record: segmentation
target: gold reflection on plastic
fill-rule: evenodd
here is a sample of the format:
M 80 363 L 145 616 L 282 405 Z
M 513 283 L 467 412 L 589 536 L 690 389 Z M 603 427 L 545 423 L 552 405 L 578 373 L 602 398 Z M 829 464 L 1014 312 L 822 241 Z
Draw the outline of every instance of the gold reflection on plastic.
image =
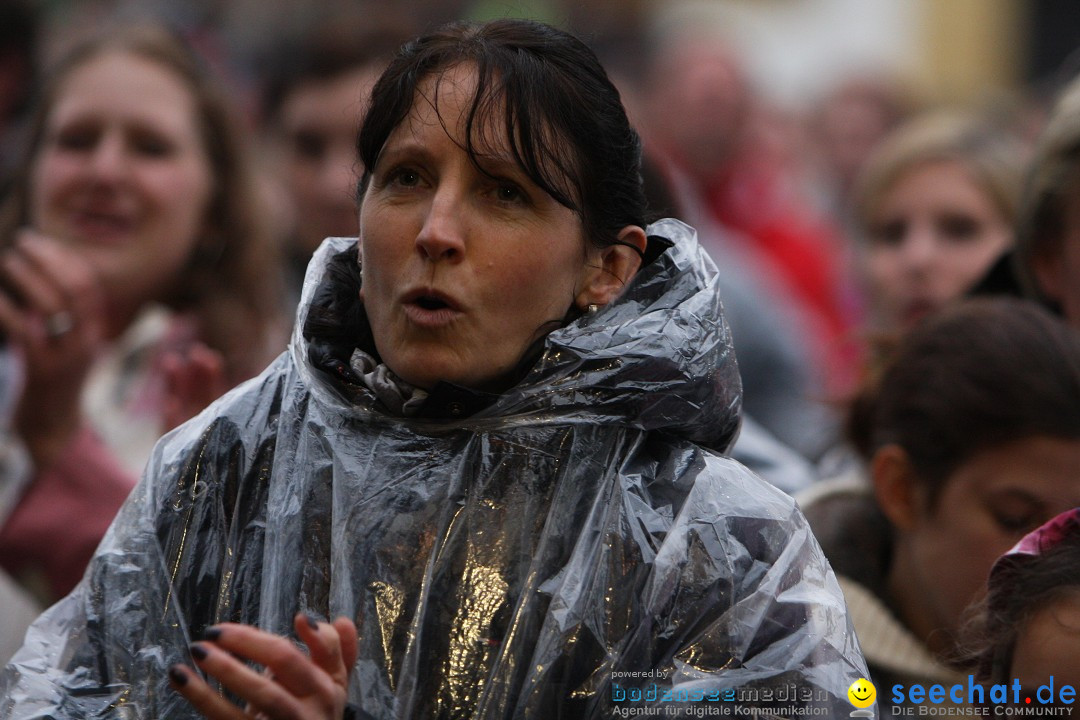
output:
M 729 656 L 718 658 L 715 650 L 710 651 L 706 646 L 714 643 L 709 643 L 709 634 L 706 634 L 696 642 L 684 648 L 675 656 L 675 660 L 700 673 L 709 674 L 731 669 L 736 666 L 735 659 Z M 718 647 L 725 647 L 725 645 L 714 645 Z
M 485 559 L 497 558 L 503 555 L 501 538 L 489 544 L 481 532 L 479 537 L 470 540 L 466 564 L 458 590 L 457 612 L 452 622 L 448 651 L 439 696 L 439 712 L 448 712 L 452 717 L 464 710 L 475 707 L 482 686 L 477 679 L 484 677 L 499 643 L 497 638 L 489 638 L 488 633 L 495 615 L 505 601 L 509 587 L 496 567 L 484 564 Z
M 492 650 L 485 632 L 505 597 L 508 586 L 495 569 L 477 565 L 468 568 L 463 579 L 462 588 L 464 594 L 458 614 L 453 623 L 445 677 L 445 692 L 439 695 L 454 699 L 455 710 L 474 706 L 479 689 L 476 683 L 476 669 L 488 667 L 487 657 Z
M 405 597 L 405 593 L 391 584 L 380 581 L 371 583 L 370 588 L 374 596 L 381 641 L 385 662 L 392 689 L 397 673 L 393 656 L 393 638 L 396 625 L 403 613 Z
M 230 599 L 230 590 L 234 573 L 232 569 L 224 571 L 219 586 L 218 599 L 214 614 L 214 622 L 220 622 L 223 618 L 228 617 L 228 611 L 231 604 Z M 231 556 L 233 553 L 231 548 L 226 548 L 227 555 Z M 231 561 L 229 567 L 232 568 Z

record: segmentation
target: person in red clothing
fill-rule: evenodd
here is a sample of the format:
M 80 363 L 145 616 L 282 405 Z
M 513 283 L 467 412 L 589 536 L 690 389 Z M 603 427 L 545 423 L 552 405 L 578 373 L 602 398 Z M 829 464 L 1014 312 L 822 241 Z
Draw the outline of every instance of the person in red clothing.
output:
M 832 390 L 849 387 L 856 357 L 851 350 L 849 333 L 856 321 L 854 308 L 847 302 L 840 233 L 829 218 L 819 215 L 799 190 L 799 179 L 793 169 L 783 117 L 766 108 L 756 96 L 736 54 L 717 31 L 698 24 L 695 28 L 676 27 L 657 46 L 646 81 L 646 140 L 666 171 L 675 177 L 680 215 L 706 232 L 709 225 L 718 225 L 746 252 L 757 256 L 761 283 L 772 288 L 773 297 L 806 331 L 807 355 Z
M 89 428 L 83 427 L 51 463 L 34 474 L 33 480 L 0 529 L 0 564 L 38 597 L 46 601 L 61 597 L 77 584 L 90 558 L 131 489 L 126 472 Z

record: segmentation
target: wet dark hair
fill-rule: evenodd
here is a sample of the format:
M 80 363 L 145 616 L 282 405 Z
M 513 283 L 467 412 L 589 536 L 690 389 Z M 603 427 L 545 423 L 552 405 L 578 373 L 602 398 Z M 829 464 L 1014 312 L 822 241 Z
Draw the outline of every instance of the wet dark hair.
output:
M 882 447 L 894 443 L 905 449 L 920 480 L 927 485 L 932 506 L 949 475 L 980 451 L 1027 438 L 1042 436 L 1065 439 L 1080 439 L 1080 334 L 1033 302 L 1010 298 L 986 298 L 964 301 L 927 319 L 905 338 L 883 368 L 879 378 L 863 389 L 850 407 L 846 430 L 850 441 L 867 461 Z
M 645 226 L 645 199 L 641 184 L 641 140 L 630 124 L 618 92 L 594 54 L 583 42 L 563 31 L 535 21 L 506 19 L 483 24 L 454 23 L 405 44 L 373 88 L 370 105 L 358 136 L 358 152 L 365 169 L 358 190 L 362 197 L 386 140 L 412 109 L 420 82 L 465 62 L 476 67 L 478 85 L 466 122 L 465 150 L 474 162 L 483 154 L 485 143 L 502 130 L 510 141 L 513 157 L 528 177 L 561 204 L 579 214 L 588 240 L 599 247 L 616 243 L 618 233 L 628 225 Z

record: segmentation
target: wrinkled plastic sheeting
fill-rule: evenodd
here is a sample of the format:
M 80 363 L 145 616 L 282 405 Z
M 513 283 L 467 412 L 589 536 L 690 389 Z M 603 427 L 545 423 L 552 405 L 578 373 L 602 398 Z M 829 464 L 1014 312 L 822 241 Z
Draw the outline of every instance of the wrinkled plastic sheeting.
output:
M 664 691 L 710 703 L 726 692 L 774 698 L 789 687 L 836 715 L 848 713 L 847 687 L 866 672 L 836 581 L 794 502 L 722 455 L 738 429 L 738 374 L 713 281 L 714 271 L 685 226 L 669 221 L 649 229 L 676 244 L 643 272 L 619 302 L 553 333 L 536 368 L 493 406 L 466 421 L 436 423 L 387 418 L 357 389 L 344 389 L 307 364 L 307 348 L 298 328 L 291 352 L 158 444 L 143 479 L 114 522 L 78 589 L 40 618 L 0 680 L 0 718 L 189 717 L 195 714 L 168 686 L 167 667 L 191 660 L 186 649 L 210 624 L 241 621 L 289 636 L 295 612 L 354 618 L 361 651 L 350 681 L 350 700 L 375 718 L 607 718 L 622 708 L 665 704 Z M 324 279 L 323 268 L 347 243 L 329 240 L 311 264 L 301 314 Z M 690 712 L 697 703 L 667 703 L 667 717 Z

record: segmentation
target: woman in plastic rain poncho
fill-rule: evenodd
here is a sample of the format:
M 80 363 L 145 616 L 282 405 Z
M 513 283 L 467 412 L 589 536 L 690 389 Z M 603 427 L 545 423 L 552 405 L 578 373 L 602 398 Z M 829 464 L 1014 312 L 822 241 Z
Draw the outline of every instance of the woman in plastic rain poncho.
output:
M 639 144 L 614 89 L 586 46 L 558 30 L 526 21 L 500 21 L 482 26 L 452 26 L 406 45 L 377 84 L 358 142 L 362 166 L 360 240 L 327 240 L 311 262 L 292 346 L 262 373 L 159 442 L 141 482 L 118 516 L 77 589 L 39 619 L 0 680 L 2 718 L 248 716 L 415 718 L 599 718 L 662 703 L 667 717 L 726 700 L 788 713 L 793 703 L 848 714 L 847 688 L 866 671 L 835 579 L 794 502 L 722 455 L 737 434 L 740 382 L 710 265 L 687 226 L 669 220 L 644 228 L 638 169 Z

